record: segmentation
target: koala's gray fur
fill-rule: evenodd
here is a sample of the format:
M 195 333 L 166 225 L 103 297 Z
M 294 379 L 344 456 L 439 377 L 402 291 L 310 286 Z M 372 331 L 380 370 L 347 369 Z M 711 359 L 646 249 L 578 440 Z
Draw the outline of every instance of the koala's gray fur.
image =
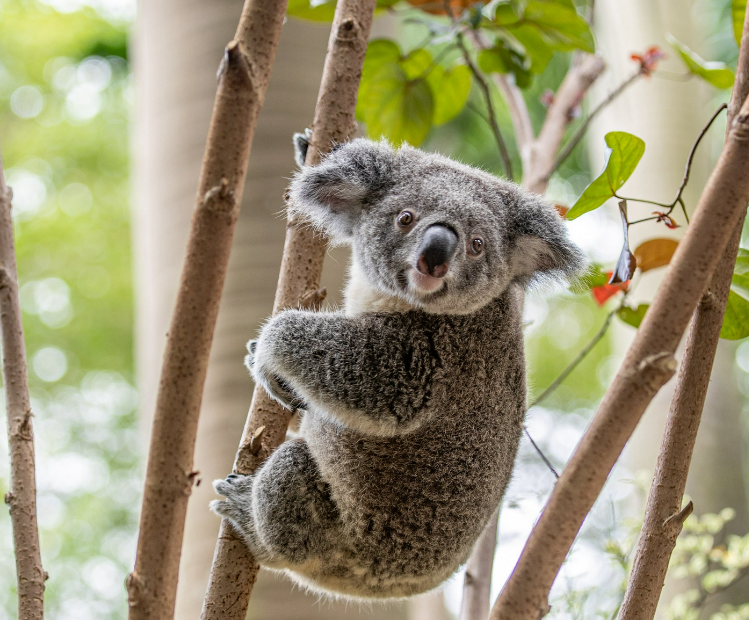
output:
M 211 503 L 216 512 L 230 519 L 262 566 L 286 571 L 297 581 L 314 589 L 362 599 L 405 597 L 435 588 L 466 562 L 476 541 L 500 501 L 512 471 L 527 403 L 521 323 L 522 287 L 532 280 L 549 275 L 571 275 L 583 268 L 583 255 L 568 238 L 563 221 L 550 205 L 512 184 L 442 156 L 356 139 L 333 152 L 319 166 L 303 169 L 291 183 L 291 212 L 325 231 L 334 242 L 352 244 L 353 261 L 344 310 L 335 312 L 285 310 L 266 323 L 256 343 L 251 343 L 247 363 L 255 380 L 285 406 L 305 405 L 299 437 L 283 444 L 253 476 L 231 476 L 213 486 L 227 499 Z M 439 289 L 425 293 L 414 268 L 424 230 L 436 224 L 449 228 L 458 237 L 458 247 Z M 414 224 L 403 230 L 395 221 L 405 209 L 414 214 Z M 480 235 L 485 249 L 479 256 L 470 256 L 470 243 Z

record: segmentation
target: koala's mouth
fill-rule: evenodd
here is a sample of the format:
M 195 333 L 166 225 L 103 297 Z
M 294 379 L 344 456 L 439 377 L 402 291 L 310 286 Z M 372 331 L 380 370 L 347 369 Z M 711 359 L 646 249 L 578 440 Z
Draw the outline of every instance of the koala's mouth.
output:
M 409 269 L 407 275 L 408 288 L 419 294 L 432 294 L 440 290 L 445 287 L 445 282 L 444 278 L 439 278 L 424 274 L 415 269 Z

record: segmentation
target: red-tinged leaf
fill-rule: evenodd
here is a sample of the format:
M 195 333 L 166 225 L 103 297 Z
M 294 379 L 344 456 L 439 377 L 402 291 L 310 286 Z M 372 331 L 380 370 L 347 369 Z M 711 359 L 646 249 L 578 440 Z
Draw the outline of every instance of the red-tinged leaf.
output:
M 641 75 L 648 76 L 657 68 L 657 65 L 660 60 L 666 58 L 666 54 L 657 46 L 652 46 L 646 50 L 643 54 L 631 54 L 630 58 L 640 64 L 640 71 Z
M 629 249 L 628 234 L 627 204 L 625 200 L 619 202 L 620 215 L 622 219 L 623 233 L 623 247 L 610 280 L 608 284 L 617 284 L 626 282 L 630 280 L 637 266 L 637 261 L 635 257 Z
M 561 204 L 554 204 L 554 207 L 559 214 L 564 218 L 569 210 L 571 208 Z
M 545 108 L 549 108 L 554 102 L 555 94 L 551 89 L 545 89 L 539 97 L 539 101 Z
M 679 226 L 667 213 L 659 211 L 655 211 L 651 213 L 657 216 L 657 222 L 661 222 L 665 224 L 669 229 L 675 229 L 679 227 Z
M 678 241 L 667 238 L 655 238 L 642 243 L 634 250 L 634 256 L 636 257 L 637 265 L 643 273 L 653 269 L 667 265 L 670 261 L 678 245 Z
M 607 300 L 621 291 L 620 287 L 616 285 L 607 284 L 602 286 L 592 288 L 591 291 L 596 302 L 599 306 L 603 306 Z
M 607 283 L 600 286 L 591 287 L 591 292 L 596 302 L 599 306 L 603 306 L 608 299 L 620 292 L 628 290 L 629 281 L 616 284 Z M 607 280 L 611 278 L 613 272 L 606 272 L 606 276 Z

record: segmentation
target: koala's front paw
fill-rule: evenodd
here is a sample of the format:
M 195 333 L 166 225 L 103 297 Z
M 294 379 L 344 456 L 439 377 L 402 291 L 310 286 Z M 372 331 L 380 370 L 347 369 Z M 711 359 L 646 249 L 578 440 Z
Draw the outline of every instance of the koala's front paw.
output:
M 229 519 L 240 527 L 251 518 L 251 500 L 253 477 L 249 476 L 243 476 L 236 474 L 230 474 L 223 480 L 215 480 L 212 485 L 215 491 L 226 498 L 225 500 L 212 500 L 209 505 L 211 510 L 218 515 Z
M 266 338 L 249 341 L 247 345 L 248 354 L 245 358 L 245 365 L 250 371 L 255 381 L 267 391 L 269 395 L 285 407 L 292 410 L 303 403 L 284 380 L 278 374 L 272 346 L 272 341 L 266 334 Z

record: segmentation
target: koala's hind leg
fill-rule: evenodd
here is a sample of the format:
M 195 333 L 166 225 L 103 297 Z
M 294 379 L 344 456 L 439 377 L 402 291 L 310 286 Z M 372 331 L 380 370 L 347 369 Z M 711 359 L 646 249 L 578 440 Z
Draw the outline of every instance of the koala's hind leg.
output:
M 330 497 L 328 485 L 320 478 L 317 466 L 305 441 L 300 438 L 288 441 L 278 448 L 254 476 L 242 477 L 230 477 L 225 481 L 215 481 L 214 488 L 227 499 L 213 502 L 211 506 L 214 511 L 230 519 L 260 563 L 270 568 L 297 568 L 317 559 L 324 560 L 336 546 L 340 533 L 339 512 Z

